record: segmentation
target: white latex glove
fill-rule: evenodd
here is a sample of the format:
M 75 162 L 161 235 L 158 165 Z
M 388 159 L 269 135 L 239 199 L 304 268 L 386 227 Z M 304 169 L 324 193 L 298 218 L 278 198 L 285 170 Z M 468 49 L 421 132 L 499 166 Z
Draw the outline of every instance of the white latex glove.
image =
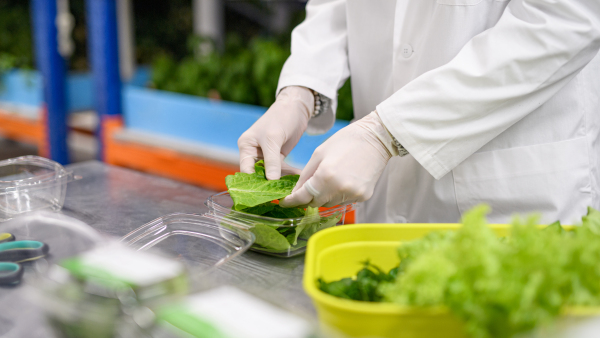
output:
M 283 160 L 296 145 L 306 129 L 314 108 L 314 95 L 308 88 L 296 86 L 290 86 L 283 89 L 278 95 L 276 100 L 262 117 L 257 121 L 239 138 L 238 143 L 240 154 L 240 171 L 246 173 L 253 173 L 255 162 L 264 158 L 267 178 L 271 180 L 279 179 L 282 174 L 282 168 L 288 173 L 294 173 L 289 166 L 284 167 Z
M 316 149 L 302 173 L 293 193 L 281 201 L 280 205 L 285 207 L 302 206 L 307 205 L 312 207 L 331 206 L 365 201 L 372 196 L 375 185 L 392 155 L 397 155 L 398 151 L 393 145 L 393 139 L 375 111 L 362 119 L 340 130 Z

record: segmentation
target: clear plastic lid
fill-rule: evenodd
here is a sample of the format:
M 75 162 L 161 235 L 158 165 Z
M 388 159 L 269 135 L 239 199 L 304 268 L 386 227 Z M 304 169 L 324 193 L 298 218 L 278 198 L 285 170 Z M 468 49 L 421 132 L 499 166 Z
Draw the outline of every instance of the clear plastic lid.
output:
M 164 255 L 182 261 L 188 268 L 192 275 L 207 272 L 225 263 L 246 251 L 255 240 L 254 234 L 249 231 L 247 225 L 233 221 L 229 223 L 229 227 L 224 227 L 220 219 L 210 215 L 203 215 L 179 213 L 173 213 L 156 219 L 142 226 L 123 237 L 121 241 L 138 250 L 147 250 L 152 249 L 160 251 Z
M 57 162 L 38 156 L 24 156 L 11 159 L 0 161 L 0 220 L 6 220 L 23 213 L 47 209 L 58 211 L 63 207 L 67 183 L 75 179 L 79 179 Z

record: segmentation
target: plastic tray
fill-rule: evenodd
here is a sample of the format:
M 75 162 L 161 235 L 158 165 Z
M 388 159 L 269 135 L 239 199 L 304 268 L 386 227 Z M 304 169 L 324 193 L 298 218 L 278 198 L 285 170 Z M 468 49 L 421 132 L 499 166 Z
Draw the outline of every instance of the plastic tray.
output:
M 23 213 L 47 209 L 57 211 L 61 209 L 63 205 L 66 191 L 67 183 L 73 179 L 72 173 L 65 170 L 63 166 L 51 160 L 37 156 L 24 156 L 6 160 L 0 162 L 0 221 L 9 219 Z
M 403 307 L 388 303 L 371 303 L 343 299 L 332 296 L 319 290 L 316 283 L 318 278 L 322 278 L 326 281 L 338 280 L 345 277 L 355 276 L 362 267 L 362 262 L 368 259 L 374 264 L 386 271 L 398 265 L 397 248 L 402 241 L 408 241 L 419 238 L 432 231 L 454 230 L 459 228 L 460 224 L 359 224 L 330 229 L 319 233 L 309 240 L 305 264 L 303 284 L 305 290 L 314 302 L 320 321 L 325 328 L 330 326 L 352 337 L 412 338 L 455 337 L 467 338 L 462 322 L 444 308 L 423 308 Z M 565 313 L 565 317 L 578 318 L 600 314 L 600 308 L 571 308 Z M 510 225 L 489 225 L 500 236 L 508 235 Z
M 355 209 L 356 204 L 352 204 L 337 206 L 329 208 L 320 208 L 319 215 L 308 219 L 306 217 L 288 218 L 278 218 L 254 215 L 232 209 L 233 202 L 228 192 L 221 192 L 210 197 L 205 204 L 209 209 L 209 214 L 216 217 L 220 218 L 225 226 L 233 221 L 237 224 L 243 224 L 253 232 L 257 238 L 256 242 L 251 246 L 250 250 L 270 255 L 281 257 L 291 257 L 305 253 L 307 240 L 316 232 L 331 226 L 340 225 L 344 224 L 346 213 Z M 279 243 L 275 246 L 270 247 L 264 244 L 272 240 L 272 236 L 278 236 L 277 229 L 294 228 L 304 221 L 307 224 L 319 222 L 318 226 L 313 231 L 307 232 L 303 232 L 299 235 L 296 245 L 289 243 L 286 247 L 285 242 Z M 331 219 L 336 217 L 337 221 L 333 224 L 326 221 Z
M 213 268 L 223 264 L 246 251 L 255 240 L 254 235 L 241 224 L 230 228 L 223 227 L 218 219 L 209 215 L 202 215 L 179 213 L 175 213 L 160 217 L 142 226 L 123 237 L 121 241 L 138 250 L 158 250 L 164 255 L 175 258 L 183 262 L 194 275 L 209 271 Z

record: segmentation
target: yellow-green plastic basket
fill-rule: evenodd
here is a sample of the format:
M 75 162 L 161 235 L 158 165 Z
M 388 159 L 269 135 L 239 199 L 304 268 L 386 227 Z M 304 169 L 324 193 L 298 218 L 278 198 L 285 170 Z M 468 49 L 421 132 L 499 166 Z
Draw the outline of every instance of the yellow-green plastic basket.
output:
M 327 229 L 317 233 L 310 238 L 307 249 L 303 283 L 305 291 L 312 299 L 317 310 L 320 322 L 325 329 L 332 328 L 339 332 L 352 337 L 417 338 L 436 338 L 440 337 L 457 338 L 467 338 L 462 322 L 444 308 L 425 308 L 403 307 L 389 303 L 371 303 L 342 299 L 324 293 L 317 288 L 316 280 L 321 277 L 326 281 L 338 280 L 345 277 L 354 276 L 362 267 L 361 263 L 368 259 L 374 264 L 386 271 L 398 265 L 397 248 L 400 242 L 407 241 L 422 237 L 429 232 L 459 229 L 460 224 L 357 224 Z M 580 308 L 570 310 L 568 314 L 576 317 L 600 314 L 600 309 Z M 508 236 L 510 225 L 494 224 L 489 226 L 500 236 Z

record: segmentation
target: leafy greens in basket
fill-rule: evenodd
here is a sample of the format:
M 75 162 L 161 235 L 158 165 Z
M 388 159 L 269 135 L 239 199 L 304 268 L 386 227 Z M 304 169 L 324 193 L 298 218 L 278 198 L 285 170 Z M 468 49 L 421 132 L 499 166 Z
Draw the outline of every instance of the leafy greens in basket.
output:
M 567 232 L 557 222 L 545 228 L 540 227 L 535 216 L 522 220 L 517 218 L 513 219 L 510 237 L 498 238 L 488 226 L 485 217 L 488 207 L 479 206 L 464 215 L 462 228 L 456 231 L 434 232 L 420 239 L 402 244 L 398 250 L 400 261 L 395 280 L 355 278 L 332 282 L 317 281 L 321 290 L 339 297 L 362 300 L 350 281 L 377 283 L 377 289 L 368 300 L 393 302 L 401 305 L 423 307 L 443 305 L 465 322 L 467 332 L 473 337 L 481 338 L 498 337 L 510 337 L 549 323 L 570 307 L 587 306 L 600 307 L 600 212 L 590 208 L 581 225 Z
M 340 280 L 327 283 L 322 279 L 318 279 L 317 283 L 320 290 L 331 295 L 342 298 L 362 301 L 375 302 L 379 302 L 383 301 L 383 296 L 379 290 L 380 286 L 386 283 L 395 282 L 399 268 L 398 267 L 391 269 L 387 274 L 378 267 L 366 261 L 362 270 L 358 272 L 356 278 L 344 278 Z
M 318 208 L 283 208 L 272 201 L 281 199 L 289 195 L 299 179 L 298 175 L 283 176 L 278 180 L 267 180 L 265 173 L 264 163 L 261 159 L 255 165 L 255 173 L 250 174 L 244 173 L 238 173 L 226 177 L 226 184 L 230 195 L 234 203 L 233 209 L 251 215 L 265 216 L 259 221 L 256 217 L 230 214 L 225 217 L 252 224 L 251 230 L 257 238 L 252 248 L 271 253 L 282 253 L 306 246 L 306 239 L 319 230 L 333 226 L 339 222 L 341 215 L 337 214 L 327 217 L 320 217 Z M 303 218 L 294 225 L 290 219 Z

